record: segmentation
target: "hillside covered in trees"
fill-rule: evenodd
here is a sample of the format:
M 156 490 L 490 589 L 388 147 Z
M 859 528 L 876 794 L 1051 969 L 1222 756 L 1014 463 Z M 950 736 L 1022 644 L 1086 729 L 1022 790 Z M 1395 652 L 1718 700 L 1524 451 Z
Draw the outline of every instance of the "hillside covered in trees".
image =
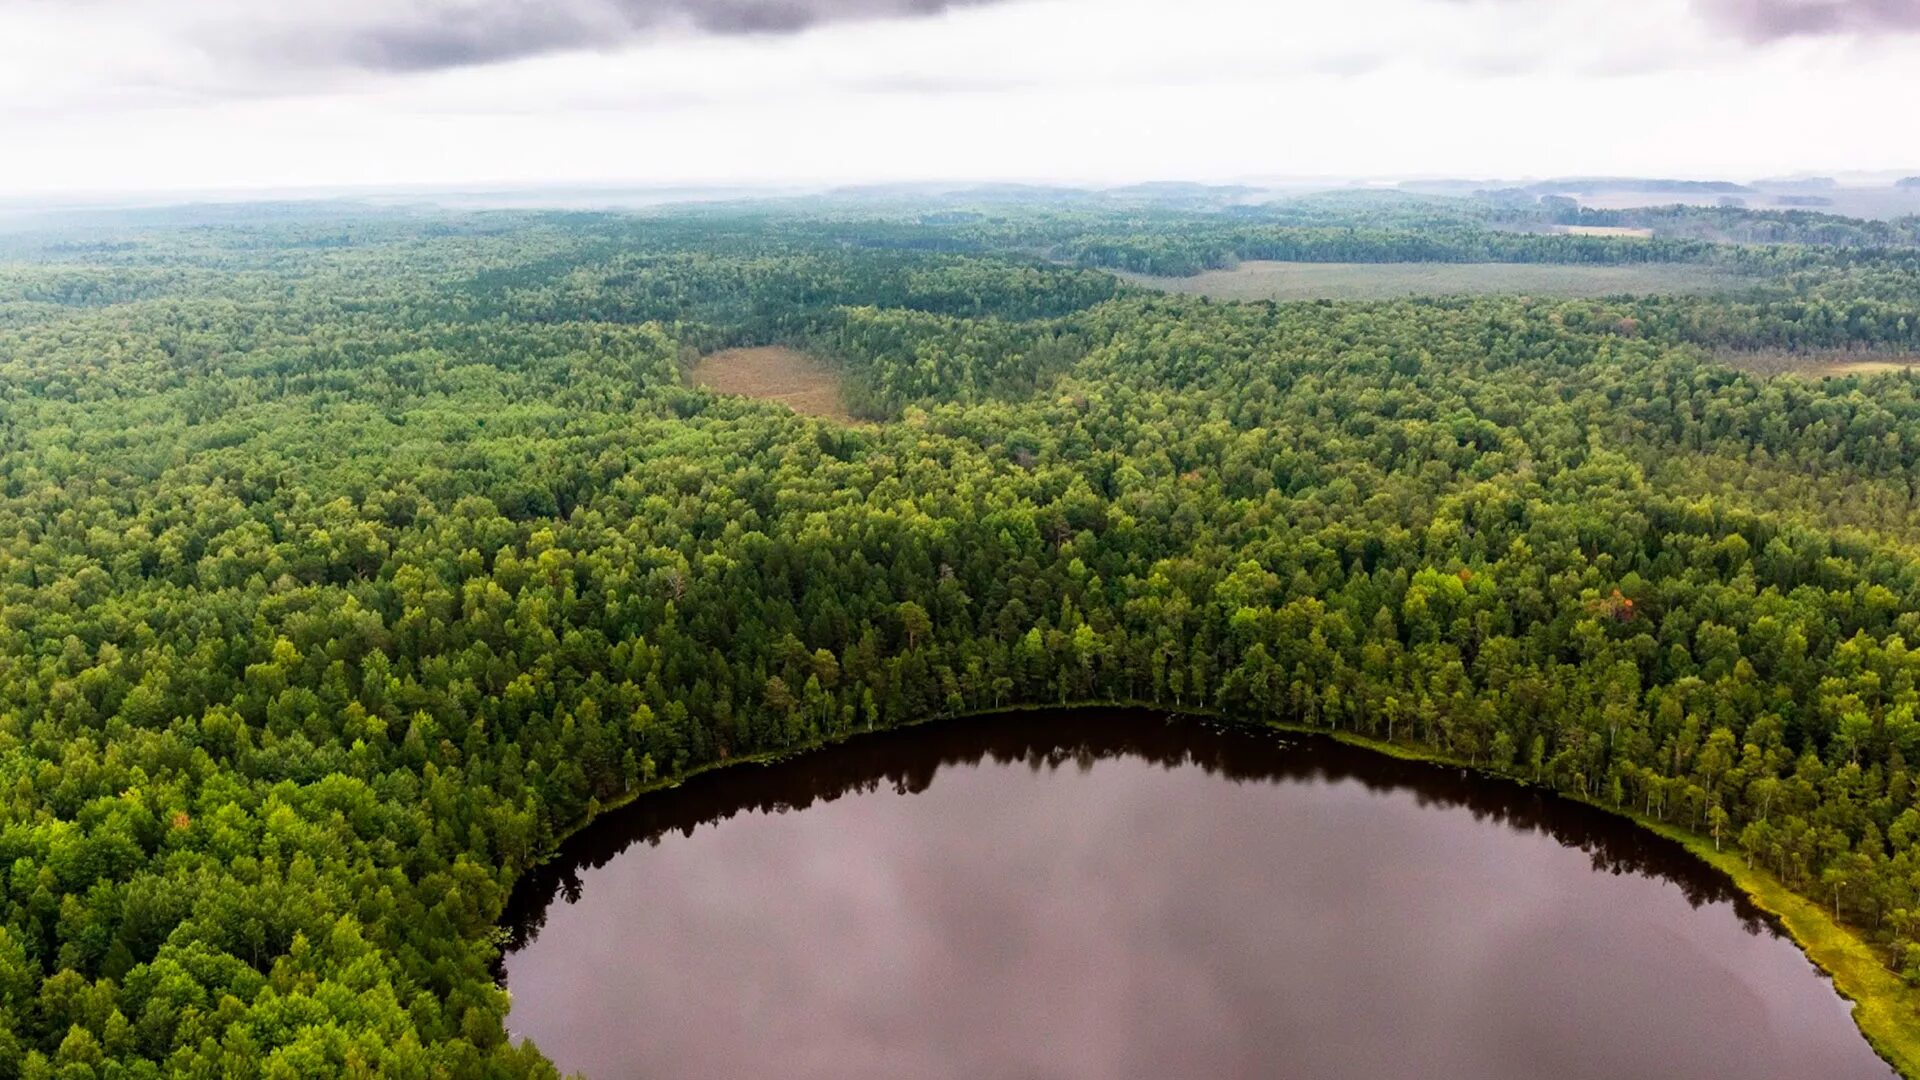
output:
M 538 1049 L 508 1042 L 493 968 L 508 891 L 571 827 L 636 788 L 724 760 L 1008 704 L 1120 700 L 1209 709 L 1399 742 L 1670 823 L 1731 849 L 1835 913 L 1901 977 L 1920 985 L 1920 389 L 1911 375 L 1763 380 L 1714 360 L 1740 348 L 1920 352 L 1920 256 L 1913 224 L 1677 208 L 1651 241 L 1529 232 L 1485 202 L 1329 197 L 1237 212 L 956 205 L 866 210 L 831 201 L 613 214 L 290 211 L 127 221 L 0 236 L 0 1014 L 0 1077 L 550 1076 Z M 1185 274 L 1238 259 L 1671 263 L 1737 268 L 1755 283 L 1729 295 L 1574 301 L 1530 296 L 1232 305 L 1136 290 L 1103 268 Z M 804 347 L 833 363 L 863 424 L 836 424 L 689 387 L 682 374 L 709 350 L 770 343 Z M 1767 246 L 1715 243 L 1741 229 Z

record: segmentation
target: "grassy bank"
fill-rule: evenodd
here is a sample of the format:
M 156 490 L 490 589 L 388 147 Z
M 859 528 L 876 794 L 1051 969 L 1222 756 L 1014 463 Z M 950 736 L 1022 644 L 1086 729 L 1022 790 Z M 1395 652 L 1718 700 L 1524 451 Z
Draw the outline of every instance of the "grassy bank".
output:
M 1854 1003 L 1853 1018 L 1870 1045 L 1907 1080 L 1920 1080 L 1920 992 L 1887 968 L 1870 945 L 1832 918 L 1823 906 L 1790 890 L 1769 873 L 1748 866 L 1739 852 L 1715 850 L 1710 840 L 1670 824 L 1564 792 L 1554 794 L 1625 818 L 1678 844 L 1725 875 L 1760 908 L 1770 914 L 1816 966 L 1829 975 L 1839 993 Z M 685 773 L 636 788 L 616 800 L 601 805 L 560 834 L 561 842 L 588 826 L 597 817 L 653 792 L 673 788 L 701 774 L 725 767 L 774 764 L 866 733 L 858 731 L 798 748 L 707 763 Z M 1525 781 L 1414 745 L 1388 742 L 1352 733 L 1267 721 L 1265 727 L 1290 733 L 1317 735 L 1400 759 L 1469 769 L 1491 778 L 1519 784 Z M 892 731 L 933 723 L 1012 713 L 1104 708 L 1148 710 L 1227 722 L 1254 723 L 1210 708 L 1186 706 L 1175 708 L 1143 701 L 1092 701 L 1045 705 L 1012 705 L 947 717 L 935 717 L 882 729 Z
M 1559 797 L 1572 799 L 1635 821 L 1638 825 L 1675 842 L 1725 875 L 1759 907 L 1774 917 L 1810 960 L 1831 978 L 1838 992 L 1854 1003 L 1853 1018 L 1870 1045 L 1907 1080 L 1920 1080 L 1920 988 L 1912 987 L 1887 967 L 1870 945 L 1832 918 L 1824 907 L 1791 890 L 1765 870 L 1749 867 L 1740 852 L 1715 849 L 1710 839 L 1633 812 L 1558 791 Z M 1402 758 L 1470 768 L 1470 764 L 1403 744 L 1391 744 L 1352 733 L 1331 733 L 1336 740 Z M 1520 783 L 1511 777 L 1476 769 L 1487 775 Z M 1284 730 L 1317 730 L 1274 724 Z
M 1792 891 L 1764 871 L 1747 867 L 1742 856 L 1732 851 L 1715 851 L 1709 840 L 1668 825 L 1634 817 L 1640 824 L 1677 842 L 1724 873 L 1760 907 L 1774 915 L 1815 964 L 1831 976 L 1838 992 L 1854 1002 L 1854 1020 L 1875 1049 L 1909 1080 L 1920 1078 L 1920 990 L 1908 985 L 1882 963 L 1874 950 L 1849 930 L 1835 922 L 1824 907 Z

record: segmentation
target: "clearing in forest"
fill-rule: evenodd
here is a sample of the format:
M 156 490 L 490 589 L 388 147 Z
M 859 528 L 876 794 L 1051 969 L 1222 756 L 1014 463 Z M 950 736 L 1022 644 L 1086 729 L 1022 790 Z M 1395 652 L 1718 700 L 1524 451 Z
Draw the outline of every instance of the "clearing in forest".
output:
M 1916 364 L 1920 364 L 1920 357 L 1903 357 L 1888 359 L 1848 361 L 1835 363 L 1814 370 L 1811 374 L 1818 376 L 1873 375 L 1887 372 L 1911 370 Z
M 1766 349 L 1762 350 L 1723 350 L 1715 354 L 1715 359 L 1732 367 L 1763 376 L 1789 375 L 1809 379 L 1849 376 L 1868 376 L 1920 367 L 1920 354 L 1832 351 L 1798 352 Z
M 1564 235 L 1640 239 L 1652 239 L 1655 231 L 1649 228 L 1614 226 L 1593 226 L 1565 225 L 1554 227 L 1553 232 Z
M 1182 279 L 1123 273 L 1119 275 L 1136 284 L 1170 292 L 1202 295 L 1223 300 L 1375 300 L 1414 296 L 1508 294 L 1596 297 L 1629 294 L 1713 293 L 1739 287 L 1745 279 L 1722 270 L 1690 264 L 1665 263 L 1596 265 L 1509 263 L 1320 263 L 1248 261 L 1233 269 L 1211 271 Z
M 844 402 L 838 378 L 829 367 L 812 356 L 784 346 L 762 346 L 722 350 L 703 357 L 690 372 L 693 384 L 719 393 L 732 394 L 779 402 L 798 413 L 848 423 L 853 419 Z

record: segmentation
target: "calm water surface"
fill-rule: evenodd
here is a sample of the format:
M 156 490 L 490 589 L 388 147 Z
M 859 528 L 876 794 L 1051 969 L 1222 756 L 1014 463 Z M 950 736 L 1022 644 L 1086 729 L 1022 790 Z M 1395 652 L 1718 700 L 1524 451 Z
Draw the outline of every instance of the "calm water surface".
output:
M 774 766 L 722 769 L 603 818 L 517 893 L 504 978 L 515 1000 L 507 1025 L 568 1069 L 602 1080 L 622 1078 L 1041 1078 L 1294 1077 L 1318 1080 L 1626 1080 L 1658 1077 L 1829 1080 L 1894 1076 L 1863 1042 L 1831 984 L 1720 877 L 1675 846 L 1600 812 L 1508 784 L 1308 739 L 1131 713 L 1074 713 L 958 722 L 868 737 Z

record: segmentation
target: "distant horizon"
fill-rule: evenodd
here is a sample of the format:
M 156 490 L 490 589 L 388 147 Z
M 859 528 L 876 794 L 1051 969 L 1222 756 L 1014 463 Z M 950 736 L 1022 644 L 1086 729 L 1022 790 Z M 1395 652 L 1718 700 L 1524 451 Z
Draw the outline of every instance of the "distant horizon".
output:
M 1919 163 L 1912 169 L 1814 169 L 1760 176 L 1675 171 L 1640 173 L 1542 173 L 1480 176 L 1439 171 L 1381 175 L 1296 174 L 1255 174 L 1227 177 L 1143 174 L 1143 178 L 1042 177 L 1014 175 L 990 177 L 930 176 L 922 178 L 769 178 L 757 180 L 691 177 L 673 180 L 604 178 L 463 180 L 455 179 L 377 183 L 143 187 L 0 192 L 0 209 L 67 209 L 156 208 L 202 204 L 347 201 L 414 196 L 511 196 L 621 194 L 691 195 L 718 198 L 799 197 L 899 190 L 961 193 L 998 187 L 1097 192 L 1186 185 L 1209 189 L 1247 188 L 1281 198 L 1333 191 L 1369 190 L 1440 194 L 1415 188 L 1459 187 L 1461 195 L 1523 187 L 1581 183 L 1730 183 L 1756 189 L 1831 180 L 1839 190 L 1883 190 L 1920 175 Z

